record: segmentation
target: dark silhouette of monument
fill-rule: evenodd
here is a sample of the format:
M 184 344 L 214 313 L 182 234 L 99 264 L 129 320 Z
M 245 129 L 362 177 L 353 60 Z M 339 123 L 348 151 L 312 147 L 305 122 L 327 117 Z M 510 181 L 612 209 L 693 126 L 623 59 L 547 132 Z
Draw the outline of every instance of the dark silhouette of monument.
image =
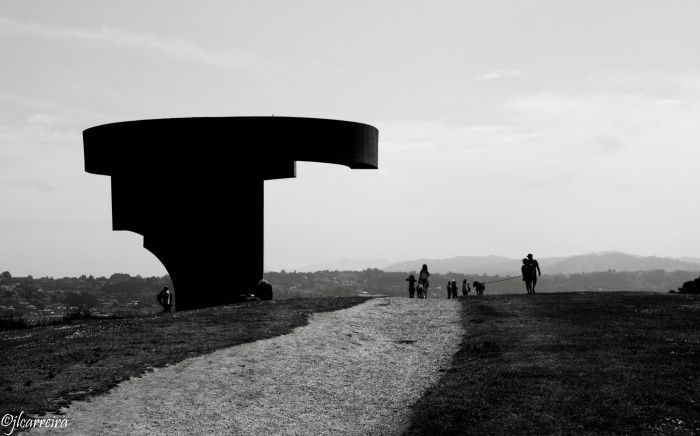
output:
M 176 310 L 186 310 L 232 303 L 239 294 L 254 290 L 263 274 L 263 180 L 295 177 L 296 160 L 340 164 L 355 169 L 377 169 L 378 130 L 370 125 L 336 120 L 282 117 L 221 117 L 142 120 L 109 124 L 89 128 L 83 132 L 86 172 L 111 176 L 113 229 L 133 231 L 144 236 L 144 246 L 164 264 L 174 284 Z

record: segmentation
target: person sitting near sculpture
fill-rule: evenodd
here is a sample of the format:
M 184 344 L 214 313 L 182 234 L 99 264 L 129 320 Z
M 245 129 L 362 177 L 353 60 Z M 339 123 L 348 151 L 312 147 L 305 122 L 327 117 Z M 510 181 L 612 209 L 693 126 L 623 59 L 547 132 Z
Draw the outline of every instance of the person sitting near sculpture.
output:
M 163 312 L 171 312 L 172 302 L 172 296 L 170 292 L 168 287 L 164 287 L 162 291 L 157 295 L 156 299 L 163 308 Z
M 262 300 L 273 300 L 273 294 L 272 287 L 270 283 L 264 279 L 261 279 L 258 284 L 254 295 Z

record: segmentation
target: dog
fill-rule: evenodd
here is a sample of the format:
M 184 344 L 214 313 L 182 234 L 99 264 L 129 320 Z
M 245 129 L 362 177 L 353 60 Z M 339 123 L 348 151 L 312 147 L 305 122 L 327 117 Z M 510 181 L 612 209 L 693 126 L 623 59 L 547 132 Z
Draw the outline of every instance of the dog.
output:
M 473 284 L 473 288 L 475 289 L 476 295 L 483 295 L 483 294 L 485 290 L 485 283 L 474 281 Z

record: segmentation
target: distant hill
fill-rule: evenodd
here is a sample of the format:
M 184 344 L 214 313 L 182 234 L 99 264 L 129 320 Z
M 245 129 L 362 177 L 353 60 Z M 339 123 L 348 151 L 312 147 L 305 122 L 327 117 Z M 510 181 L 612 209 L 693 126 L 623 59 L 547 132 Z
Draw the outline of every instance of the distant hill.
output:
M 368 269 L 382 269 L 387 265 L 391 264 L 393 262 L 384 258 L 370 259 L 352 259 L 342 258 L 335 261 L 304 266 L 295 269 L 300 272 L 329 271 L 362 271 Z
M 605 252 L 582 255 L 568 257 L 552 264 L 547 267 L 548 273 L 573 273 L 603 271 L 611 270 L 622 271 L 646 271 L 655 270 L 676 271 L 680 270 L 687 271 L 700 271 L 700 263 L 684 261 L 679 259 L 652 256 L 645 257 L 618 252 Z
M 511 273 L 514 274 L 520 271 L 520 262 L 516 260 L 500 256 L 462 256 L 445 259 L 420 259 L 395 263 L 384 267 L 383 270 L 389 272 L 402 272 L 419 271 L 423 264 L 427 264 L 431 272 L 444 274 L 449 272 L 460 273 L 507 274 Z
M 646 257 L 619 252 L 609 251 L 605 252 L 585 254 L 566 257 L 537 258 L 544 274 L 562 274 L 605 271 L 609 270 L 624 271 L 649 271 L 654 270 L 677 271 L 700 271 L 700 261 L 694 263 L 690 258 L 678 259 L 652 256 Z M 420 259 L 388 265 L 381 269 L 388 272 L 409 271 L 418 271 L 423 264 L 427 264 L 431 272 L 441 273 L 488 274 L 510 275 L 520 273 L 521 259 L 514 259 L 498 256 L 460 256 L 447 259 Z

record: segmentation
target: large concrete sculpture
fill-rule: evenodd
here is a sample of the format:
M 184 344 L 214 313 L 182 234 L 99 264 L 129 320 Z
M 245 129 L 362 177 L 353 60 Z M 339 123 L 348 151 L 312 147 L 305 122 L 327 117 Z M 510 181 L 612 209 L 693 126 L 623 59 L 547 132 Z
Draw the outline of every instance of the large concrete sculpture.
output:
M 144 235 L 144 246 L 162 262 L 174 283 L 176 310 L 185 310 L 231 303 L 237 295 L 254 288 L 263 273 L 263 180 L 295 177 L 296 160 L 340 164 L 356 169 L 377 169 L 378 130 L 366 124 L 334 120 L 281 117 L 224 117 L 142 120 L 103 125 L 87 129 L 83 132 L 86 172 L 111 176 L 113 230 L 128 230 Z

